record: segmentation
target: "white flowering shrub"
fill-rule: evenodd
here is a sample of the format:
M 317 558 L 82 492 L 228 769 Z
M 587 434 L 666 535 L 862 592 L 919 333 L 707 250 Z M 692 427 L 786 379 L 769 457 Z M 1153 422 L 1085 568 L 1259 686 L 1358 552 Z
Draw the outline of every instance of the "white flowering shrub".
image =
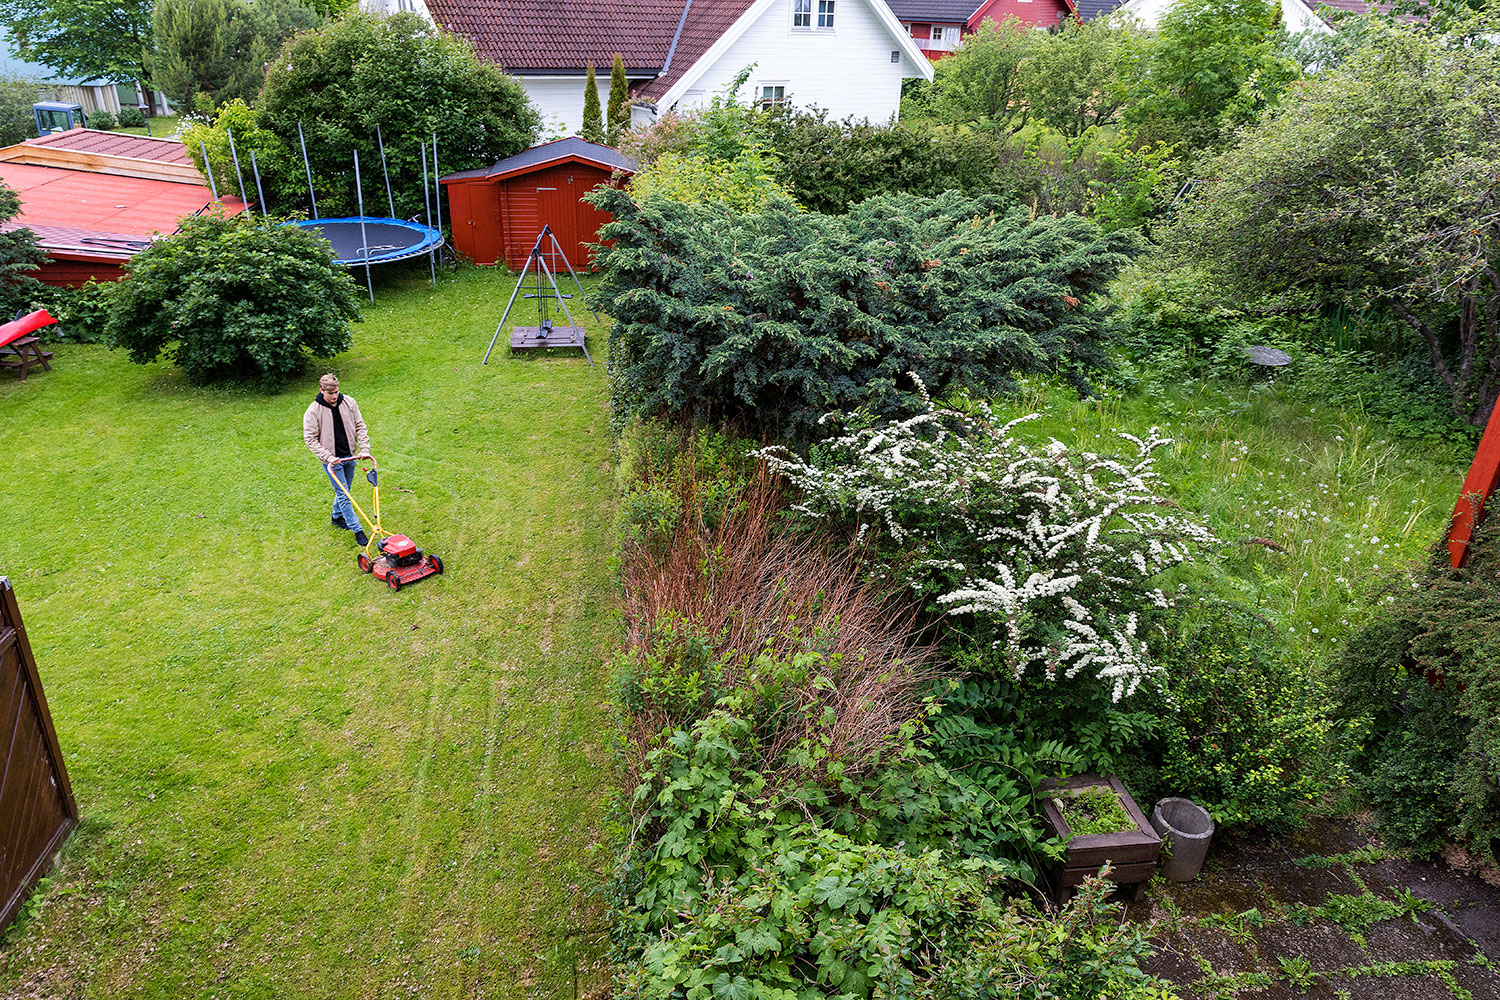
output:
M 1163 571 L 1190 560 L 1196 548 L 1215 540 L 1208 528 L 1160 495 L 1152 454 L 1170 442 L 1152 430 L 1145 440 L 1122 434 L 1137 452 L 1129 461 L 1073 450 L 1054 440 L 1040 450 L 1012 435 L 1013 429 L 1031 417 L 1001 423 L 984 403 L 967 412 L 935 407 L 923 389 L 925 411 L 906 420 L 864 424 L 819 445 L 805 461 L 779 445 L 755 453 L 801 488 L 802 499 L 793 509 L 805 517 L 855 528 L 862 539 L 877 530 L 882 558 L 947 615 L 970 616 L 979 633 L 993 642 L 1003 663 L 1017 677 L 1038 668 L 1050 679 L 1088 672 L 1108 686 L 1114 701 L 1132 692 L 1155 671 L 1142 625 L 1141 610 L 1169 603 L 1156 581 Z

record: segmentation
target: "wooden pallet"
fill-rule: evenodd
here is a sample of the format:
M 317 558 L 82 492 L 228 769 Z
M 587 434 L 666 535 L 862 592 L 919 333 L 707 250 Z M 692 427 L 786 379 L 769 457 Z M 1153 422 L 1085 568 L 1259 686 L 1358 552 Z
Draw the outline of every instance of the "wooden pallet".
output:
M 512 330 L 510 338 L 511 351 L 552 348 L 581 348 L 592 367 L 593 363 L 586 346 L 586 330 L 581 326 L 555 326 L 550 328 L 536 327 L 517 327 Z

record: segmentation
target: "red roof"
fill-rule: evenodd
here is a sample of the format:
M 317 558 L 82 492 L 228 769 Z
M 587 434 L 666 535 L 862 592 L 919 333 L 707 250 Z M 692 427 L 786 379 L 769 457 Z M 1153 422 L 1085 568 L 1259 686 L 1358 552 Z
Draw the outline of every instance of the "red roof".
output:
M 183 143 L 175 139 L 153 138 L 86 129 L 73 129 L 25 140 L 26 145 L 49 147 L 94 154 L 121 156 L 165 162 L 191 164 Z
M 154 234 L 176 232 L 182 219 L 215 203 L 209 187 L 164 180 L 96 173 L 32 164 L 0 162 L 0 180 L 19 193 L 23 210 L 4 229 L 32 228 L 44 249 L 86 253 L 93 259 L 119 259 L 141 248 L 130 244 L 148 242 Z M 224 198 L 224 209 L 232 214 L 245 208 L 237 199 Z

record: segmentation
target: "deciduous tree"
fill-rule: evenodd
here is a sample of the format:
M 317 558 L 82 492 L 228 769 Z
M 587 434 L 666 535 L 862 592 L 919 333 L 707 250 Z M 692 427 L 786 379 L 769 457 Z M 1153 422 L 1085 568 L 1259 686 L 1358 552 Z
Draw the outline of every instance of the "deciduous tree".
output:
M 421 144 L 437 136 L 439 164 L 442 173 L 485 166 L 533 145 L 541 119 L 518 82 L 497 66 L 479 60 L 470 44 L 437 28 L 413 13 L 384 16 L 354 13 L 295 37 L 269 69 L 257 108 L 261 124 L 294 150 L 298 148 L 298 124 L 303 125 L 321 211 L 352 211 L 356 208 L 352 153 L 359 150 L 367 201 L 385 202 L 375 130 L 382 130 L 398 216 L 419 212 L 423 205 Z M 306 203 L 305 180 L 284 184 L 283 197 Z
M 1491 45 L 1464 44 L 1454 36 L 1383 24 L 1372 29 L 1369 43 L 1337 68 L 1300 84 L 1270 118 L 1239 133 L 1237 144 L 1211 162 L 1207 189 L 1178 214 L 1178 221 L 1167 233 L 1164 267 L 1203 266 L 1230 295 L 1263 296 L 1287 306 L 1384 304 L 1402 318 L 1427 346 L 1434 369 L 1452 391 L 1453 413 L 1474 424 L 1483 423 L 1500 391 L 1500 172 L 1500 126 L 1493 109 L 1500 106 L 1500 51 Z
M 59 72 L 84 79 L 137 80 L 151 90 L 147 61 L 153 44 L 152 23 L 153 0 L 0 0 L 0 21 L 10 29 L 13 49 L 20 55 L 55 68 Z

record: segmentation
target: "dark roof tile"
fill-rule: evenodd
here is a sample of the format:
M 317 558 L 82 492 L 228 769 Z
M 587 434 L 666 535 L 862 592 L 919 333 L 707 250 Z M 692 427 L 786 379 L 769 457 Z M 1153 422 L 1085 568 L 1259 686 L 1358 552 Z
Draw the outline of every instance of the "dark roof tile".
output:
M 130 157 L 165 162 L 187 164 L 191 162 L 182 143 L 176 139 L 155 138 L 88 129 L 72 129 L 26 140 L 26 144 L 94 154 Z
M 887 5 L 901 22 L 912 23 L 966 24 L 981 4 L 981 0 L 887 0 Z
M 526 71 L 580 73 L 588 62 L 607 73 L 617 51 L 632 75 L 655 74 L 664 62 L 687 0 L 494 0 L 427 0 L 428 8 L 438 25 L 472 42 L 481 58 L 518 74 Z
M 588 141 L 576 136 L 571 136 L 538 145 L 487 167 L 446 175 L 440 179 L 445 182 L 464 179 L 488 177 L 519 172 L 564 160 L 582 159 L 608 169 L 635 172 L 637 162 L 613 147 Z

